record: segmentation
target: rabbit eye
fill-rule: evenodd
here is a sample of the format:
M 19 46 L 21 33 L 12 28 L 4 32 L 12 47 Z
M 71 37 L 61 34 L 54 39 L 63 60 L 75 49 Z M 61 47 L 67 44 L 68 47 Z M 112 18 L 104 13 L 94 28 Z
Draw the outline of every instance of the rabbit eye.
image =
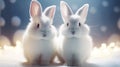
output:
M 69 26 L 69 23 L 67 23 L 67 26 Z
M 41 27 L 40 26 L 40 24 L 37 24 L 37 28 Z
M 81 23 L 79 21 L 79 26 L 81 26 Z

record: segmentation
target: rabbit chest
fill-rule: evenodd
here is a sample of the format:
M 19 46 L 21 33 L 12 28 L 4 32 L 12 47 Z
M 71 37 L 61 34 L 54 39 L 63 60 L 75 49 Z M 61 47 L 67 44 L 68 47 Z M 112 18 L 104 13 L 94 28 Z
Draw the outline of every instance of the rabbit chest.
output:
M 25 40 L 24 38 L 24 52 L 27 54 L 32 56 L 33 57 L 37 57 L 41 55 L 42 55 L 42 58 L 45 59 L 51 59 L 49 58 L 53 55 L 54 49 L 53 44 L 54 46 L 54 41 L 51 40 L 53 39 L 49 40 L 37 39 L 30 38 L 26 38 Z
M 63 53 L 64 57 L 72 57 L 72 55 L 83 56 L 88 56 L 90 53 L 92 47 L 92 43 L 90 39 L 86 38 L 66 38 L 68 39 L 64 39 L 63 42 Z

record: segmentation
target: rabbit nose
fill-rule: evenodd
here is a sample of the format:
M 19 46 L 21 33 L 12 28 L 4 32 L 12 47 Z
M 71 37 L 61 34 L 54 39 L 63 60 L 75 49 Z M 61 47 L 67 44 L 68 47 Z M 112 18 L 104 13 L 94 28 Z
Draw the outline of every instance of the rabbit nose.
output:
M 43 34 L 43 37 L 46 37 L 46 34 Z
M 75 33 L 75 31 L 72 31 L 73 36 Z

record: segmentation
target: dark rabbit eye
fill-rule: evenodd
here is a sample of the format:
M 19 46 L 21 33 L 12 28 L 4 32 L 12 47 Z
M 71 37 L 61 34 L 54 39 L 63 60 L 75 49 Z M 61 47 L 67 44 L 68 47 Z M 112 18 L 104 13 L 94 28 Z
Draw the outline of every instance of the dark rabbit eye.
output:
M 81 23 L 79 21 L 79 26 L 81 26 Z
M 41 27 L 40 26 L 40 24 L 37 24 L 37 28 Z
M 69 26 L 69 23 L 67 23 L 67 26 Z

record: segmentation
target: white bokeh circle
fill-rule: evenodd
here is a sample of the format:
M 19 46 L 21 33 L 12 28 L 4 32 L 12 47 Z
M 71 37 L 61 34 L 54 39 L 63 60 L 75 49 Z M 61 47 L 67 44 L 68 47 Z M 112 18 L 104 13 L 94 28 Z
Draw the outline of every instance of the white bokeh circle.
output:
M 102 32 L 106 32 L 107 31 L 107 27 L 105 26 L 101 26 L 100 29 Z
M 113 9 L 115 13 L 119 13 L 120 11 L 120 7 L 116 6 L 113 8 Z
M 4 9 L 5 8 L 5 4 L 4 0 L 0 0 L 0 11 Z
M 15 0 L 10 0 L 10 3 L 15 3 L 17 1 Z
M 20 26 L 21 23 L 21 19 L 17 16 L 13 16 L 11 20 L 11 24 L 16 27 Z
M 102 4 L 103 7 L 108 7 L 109 5 L 108 1 L 103 1 Z
M 6 26 L 5 25 L 5 19 L 2 17 L 0 17 L 0 27 Z
M 120 30 L 120 19 L 119 17 L 117 24 L 118 29 Z

